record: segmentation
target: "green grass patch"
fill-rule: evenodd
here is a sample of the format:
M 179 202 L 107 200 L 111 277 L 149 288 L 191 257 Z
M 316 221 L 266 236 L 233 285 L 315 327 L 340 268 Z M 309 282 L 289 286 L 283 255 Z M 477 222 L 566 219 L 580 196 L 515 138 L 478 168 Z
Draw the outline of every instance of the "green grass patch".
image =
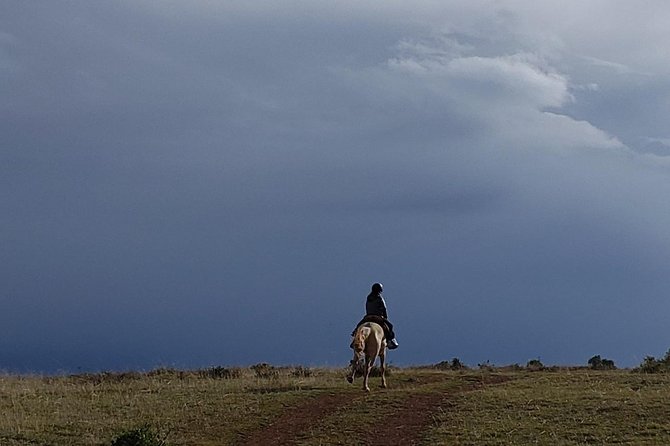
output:
M 209 445 L 236 444 L 269 426 L 289 410 L 334 395 L 338 403 L 326 408 L 303 429 L 294 433 L 297 444 L 360 444 L 363 437 L 382 423 L 389 423 L 389 430 L 398 413 L 407 413 L 408 403 L 430 396 L 438 395 L 425 410 L 430 411 L 419 435 L 425 445 L 523 445 L 527 444 L 566 445 L 606 444 L 670 445 L 670 374 L 647 374 L 621 370 L 571 370 L 556 368 L 532 371 L 520 367 L 488 370 L 444 370 L 433 368 L 395 368 L 388 380 L 389 389 L 379 389 L 380 378 L 370 378 L 371 394 L 364 393 L 359 379 L 352 385 L 346 383 L 344 369 L 319 369 L 299 367 L 275 367 L 262 365 L 254 368 L 215 368 L 192 372 L 162 369 L 147 373 L 101 374 L 45 378 L 39 377 L 0 376 L 0 442 L 3 446 L 52 445 L 110 445 L 123 434 L 144 434 L 137 430 L 146 427 L 147 439 L 152 431 L 169 445 Z
M 283 409 L 324 390 L 336 387 L 335 383 L 343 380 L 344 372 L 333 370 L 313 370 L 307 373 L 303 367 L 296 373 L 295 368 L 281 368 L 272 373 L 272 378 L 258 377 L 253 370 L 245 369 L 234 378 L 223 372 L 186 372 L 168 371 L 122 374 L 102 374 L 44 378 L 32 377 L 0 376 L 0 443 L 4 446 L 33 445 L 108 445 L 122 432 L 132 431 L 143 425 L 150 426 L 160 432 L 169 432 L 168 444 L 183 444 L 216 445 L 233 443 L 244 433 L 264 426 L 281 413 Z
M 534 373 L 519 373 L 516 379 L 502 385 L 486 387 L 480 390 L 460 394 L 435 414 L 435 426 L 426 437 L 426 444 L 491 445 L 514 445 L 529 444 L 562 445 L 611 444 L 661 445 L 670 444 L 670 406 L 667 402 L 670 379 L 663 375 L 645 375 L 622 371 L 596 372 L 583 370 Z

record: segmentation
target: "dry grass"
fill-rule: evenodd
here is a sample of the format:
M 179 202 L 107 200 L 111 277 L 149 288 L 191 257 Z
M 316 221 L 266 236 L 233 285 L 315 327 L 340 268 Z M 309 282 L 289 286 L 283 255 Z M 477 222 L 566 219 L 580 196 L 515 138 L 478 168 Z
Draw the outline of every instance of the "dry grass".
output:
M 300 440 L 299 444 L 305 446 L 328 445 L 332 444 L 343 445 L 357 445 L 364 444 L 361 440 L 375 425 L 382 424 L 388 429 L 393 429 L 394 423 L 398 422 L 397 413 L 407 407 L 410 398 L 419 394 L 427 393 L 443 395 L 449 394 L 469 385 L 473 381 L 479 381 L 481 377 L 477 374 L 472 375 L 468 374 L 448 373 L 426 369 L 401 369 L 395 371 L 390 381 L 390 387 L 383 391 L 376 389 L 378 382 L 371 378 L 372 393 L 359 398 L 353 398 L 350 404 L 333 412 L 328 416 L 321 419 Z
M 407 400 L 421 393 L 438 393 L 444 396 L 435 407 L 424 431 L 424 444 L 487 445 L 571 445 L 594 444 L 670 445 L 670 375 L 646 375 L 622 371 L 561 370 L 530 372 L 523 370 L 495 371 L 513 379 L 501 384 L 471 390 L 487 371 L 442 371 L 427 369 L 394 369 L 388 390 L 377 389 L 378 382 L 372 379 L 373 393 L 367 395 L 345 383 L 343 370 L 259 367 L 250 369 L 185 372 L 164 370 L 148 374 L 131 373 L 43 378 L 35 377 L 0 376 L 0 444 L 9 446 L 26 445 L 110 445 L 112 439 L 121 432 L 147 424 L 162 434 L 168 433 L 168 443 L 174 445 L 210 445 L 235 444 L 267 425 L 287 409 L 319 396 L 346 393 L 353 397 L 346 405 L 334 408 L 297 435 L 298 444 L 360 444 L 361 436 L 379 422 L 386 423 L 406 407 Z
M 335 370 L 313 370 L 310 376 L 304 377 L 304 369 L 279 369 L 273 377 L 259 377 L 251 369 L 244 369 L 239 377 L 234 379 L 217 379 L 208 377 L 206 373 L 169 372 L 154 374 L 108 374 L 52 378 L 0 376 L 0 444 L 9 446 L 18 445 L 109 445 L 113 437 L 123 431 L 147 424 L 168 435 L 170 444 L 227 444 L 233 442 L 241 433 L 258 428 L 279 413 L 284 407 L 329 388 L 344 387 L 343 372 Z
M 621 444 L 634 445 L 670 445 L 670 406 L 668 399 L 670 388 L 670 375 L 647 375 L 621 371 L 598 372 L 583 370 L 532 373 L 518 373 L 516 379 L 503 385 L 461 394 L 436 414 L 436 426 L 427 438 L 427 444 L 472 445 L 590 445 L 594 444 L 605 445 Z

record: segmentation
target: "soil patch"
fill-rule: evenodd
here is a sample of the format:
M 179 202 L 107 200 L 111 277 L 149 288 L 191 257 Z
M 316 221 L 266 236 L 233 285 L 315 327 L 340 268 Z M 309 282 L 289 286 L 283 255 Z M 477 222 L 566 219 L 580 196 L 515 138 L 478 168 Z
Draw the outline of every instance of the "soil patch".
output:
M 318 422 L 321 418 L 356 399 L 363 397 L 364 393 L 338 392 L 318 396 L 298 406 L 290 407 L 268 426 L 252 433 L 239 444 L 246 446 L 252 446 L 265 445 L 270 446 L 275 445 L 279 446 L 295 444 L 299 434 Z
M 365 432 L 357 438 L 358 444 L 370 446 L 408 446 L 421 444 L 423 434 L 432 422 L 432 415 L 438 407 L 448 405 L 449 399 L 461 392 L 472 391 L 488 385 L 498 384 L 510 380 L 510 377 L 499 375 L 481 375 L 457 388 L 444 391 L 418 392 L 411 394 L 398 405 L 398 409 L 384 419 L 371 426 L 366 427 Z M 243 438 L 239 444 L 247 446 L 258 445 L 280 446 L 296 444 L 300 440 L 300 435 L 316 424 L 323 418 L 358 399 L 363 398 L 367 395 L 357 389 L 356 391 L 332 392 L 315 397 L 297 406 L 287 408 L 283 413 L 268 426 L 250 433 Z M 442 377 L 429 377 L 404 384 L 408 387 L 414 385 L 422 386 L 442 380 Z
M 403 403 L 401 407 L 390 416 L 366 430 L 365 436 L 361 439 L 363 444 L 369 446 L 409 446 L 421 444 L 423 434 L 432 421 L 432 415 L 437 407 L 443 406 L 451 398 L 458 393 L 472 391 L 490 385 L 498 384 L 508 381 L 509 377 L 498 375 L 490 375 L 463 385 L 458 388 L 444 393 L 440 392 L 420 393 L 411 395 Z

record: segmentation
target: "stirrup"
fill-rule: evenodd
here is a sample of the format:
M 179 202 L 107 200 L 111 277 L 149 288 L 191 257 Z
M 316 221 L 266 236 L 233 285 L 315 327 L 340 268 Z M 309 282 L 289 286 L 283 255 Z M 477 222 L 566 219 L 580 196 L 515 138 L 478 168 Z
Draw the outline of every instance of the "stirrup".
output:
M 390 340 L 387 343 L 387 348 L 392 350 L 398 348 L 399 345 L 395 338 Z

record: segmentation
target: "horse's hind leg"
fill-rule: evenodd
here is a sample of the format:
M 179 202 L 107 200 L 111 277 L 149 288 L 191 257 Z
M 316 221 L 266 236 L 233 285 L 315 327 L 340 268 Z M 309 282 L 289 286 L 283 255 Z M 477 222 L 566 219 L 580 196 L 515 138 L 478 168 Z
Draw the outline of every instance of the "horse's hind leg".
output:
M 354 351 L 354 357 L 351 361 L 350 363 L 351 367 L 351 371 L 347 378 L 346 378 L 349 383 L 353 383 L 358 366 L 358 357 L 356 353 Z
M 376 358 L 375 356 L 371 357 L 366 356 L 365 369 L 363 388 L 366 392 L 370 392 L 370 389 L 368 384 L 369 378 L 370 373 L 372 369 Z
M 383 351 L 379 353 L 380 361 L 380 365 L 381 381 L 381 385 L 382 389 L 387 387 L 385 376 L 385 352 Z

